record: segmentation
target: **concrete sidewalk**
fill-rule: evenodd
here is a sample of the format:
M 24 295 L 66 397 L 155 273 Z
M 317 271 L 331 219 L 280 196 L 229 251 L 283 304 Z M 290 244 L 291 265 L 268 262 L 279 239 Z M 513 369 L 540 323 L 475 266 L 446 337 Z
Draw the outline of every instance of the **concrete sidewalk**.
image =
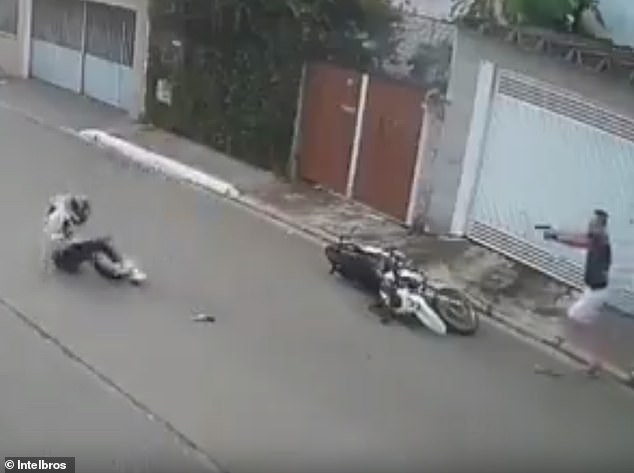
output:
M 430 236 L 413 235 L 401 226 L 373 212 L 365 206 L 345 200 L 326 192 L 300 184 L 294 185 L 278 181 L 271 173 L 254 168 L 214 151 L 160 130 L 133 123 L 122 114 L 106 106 L 30 81 L 17 81 L 0 87 L 0 106 L 7 106 L 45 124 L 77 130 L 84 128 L 99 128 L 123 139 L 209 173 L 236 185 L 258 209 L 286 223 L 301 229 L 323 240 L 328 240 L 355 227 L 359 227 L 358 237 L 367 241 L 400 246 L 433 277 L 447 281 L 466 290 L 478 302 L 488 315 L 523 336 L 558 349 L 570 357 L 583 362 L 587 357 L 582 348 L 567 341 L 561 324 L 566 308 L 574 296 L 570 290 L 546 277 L 494 253 L 463 240 L 447 240 Z M 597 334 L 608 348 L 605 361 L 610 373 L 626 381 L 634 365 L 634 319 L 610 311 L 603 320 Z
M 7 78 L 0 82 L 0 106 L 27 115 L 31 118 L 49 126 L 65 129 L 77 130 L 87 128 L 99 128 L 107 130 L 112 130 L 120 127 L 126 129 L 133 125 L 132 119 L 119 110 L 86 97 L 34 80 L 27 80 Z

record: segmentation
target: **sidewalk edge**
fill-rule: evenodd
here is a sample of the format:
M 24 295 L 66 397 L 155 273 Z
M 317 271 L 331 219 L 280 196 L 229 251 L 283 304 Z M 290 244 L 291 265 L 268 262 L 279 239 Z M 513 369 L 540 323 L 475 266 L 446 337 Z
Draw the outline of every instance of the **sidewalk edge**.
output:
M 124 157 L 147 169 L 160 172 L 170 177 L 199 186 L 221 195 L 234 199 L 238 198 L 240 193 L 235 186 L 210 174 L 201 171 L 193 167 L 184 164 L 114 136 L 101 130 L 93 129 L 78 131 L 77 135 L 81 139 L 102 148 L 113 150 Z
M 192 184 L 221 195 L 239 204 L 280 224 L 296 229 L 304 234 L 325 244 L 337 242 L 338 236 L 331 232 L 302 223 L 273 206 L 247 194 L 241 193 L 231 184 L 216 177 L 170 158 L 148 150 L 100 130 L 91 129 L 72 133 L 84 141 L 114 151 L 144 168 L 159 172 L 180 181 Z M 586 364 L 590 361 L 588 356 L 579 350 L 569 346 L 565 341 L 561 343 L 543 336 L 521 324 L 494 308 L 488 307 L 467 291 L 467 294 L 484 316 L 520 337 L 537 343 L 553 350 L 576 363 Z M 633 375 L 611 364 L 604 363 L 603 370 L 618 382 L 634 389 Z

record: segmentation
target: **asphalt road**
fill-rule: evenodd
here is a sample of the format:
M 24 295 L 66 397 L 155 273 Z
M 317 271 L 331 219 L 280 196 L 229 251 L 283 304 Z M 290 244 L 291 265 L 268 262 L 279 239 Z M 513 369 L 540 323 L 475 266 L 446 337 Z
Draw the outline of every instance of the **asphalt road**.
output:
M 72 362 L 52 343 L 48 343 L 35 331 L 4 307 L 0 307 L 0 377 L 1 381 L 0 426 L 0 456 L 51 456 L 76 457 L 76 472 L 97 473 L 119 471 L 131 471 L 149 473 L 169 473 L 177 471 L 213 472 L 197 453 L 177 443 L 169 431 L 163 429 L 132 405 L 126 398 L 91 375 L 78 363 Z
M 442 338 L 401 326 L 384 326 L 366 310 L 366 299 L 328 274 L 320 250 L 313 244 L 217 198 L 106 159 L 104 152 L 0 109 L 0 141 L 3 155 L 0 177 L 0 218 L 4 225 L 0 249 L 0 295 L 153 412 L 168 421 L 230 473 L 317 471 L 446 471 L 460 469 L 513 472 L 552 467 L 561 472 L 634 469 L 634 397 L 624 389 L 607 382 L 587 380 L 561 365 L 567 376 L 557 379 L 532 374 L 533 364 L 554 364 L 546 355 L 486 325 L 476 338 Z M 112 233 L 120 246 L 139 259 L 151 277 L 145 289 L 108 284 L 89 272 L 83 276 L 43 275 L 37 260 L 41 220 L 48 195 L 68 188 L 89 193 L 94 205 L 93 233 Z M 0 420 L 19 407 L 32 426 L 42 414 L 29 410 L 29 364 L 41 356 L 43 366 L 50 356 L 33 348 L 28 355 L 1 359 L 13 376 L 10 390 L 2 382 Z M 143 436 L 127 424 L 136 416 L 96 411 L 90 396 L 76 394 L 75 412 L 64 419 L 70 430 L 102 421 L 132 437 Z M 23 431 L 14 422 L 0 422 L 0 438 L 24 452 L 49 441 L 46 432 Z M 190 321 L 191 314 L 201 311 L 217 316 L 217 324 L 197 324 Z M 15 343 L 13 330 L 0 330 L 0 345 Z M 46 370 L 52 379 L 69 369 L 59 362 Z M 78 442 L 76 449 L 92 454 L 86 443 Z M 57 410 L 54 405 L 41 404 L 40 410 Z M 50 443 L 55 446 L 57 435 L 50 432 Z

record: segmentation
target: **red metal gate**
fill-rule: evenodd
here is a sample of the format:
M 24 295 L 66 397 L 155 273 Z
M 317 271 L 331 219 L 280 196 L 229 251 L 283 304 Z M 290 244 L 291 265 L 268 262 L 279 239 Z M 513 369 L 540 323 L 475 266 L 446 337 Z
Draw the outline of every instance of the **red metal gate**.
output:
M 350 160 L 350 156 L 354 138 L 356 117 L 361 78 L 361 74 L 356 71 L 344 69 L 328 64 L 311 64 L 307 69 L 304 107 L 301 126 L 301 141 L 299 149 L 299 174 L 303 179 L 319 184 L 343 195 L 346 191 Z
M 374 208 L 399 220 L 405 222 L 407 218 L 411 187 L 418 176 L 414 176 L 420 135 L 424 113 L 425 92 L 420 88 L 384 79 L 371 78 L 369 84 L 358 165 L 354 186 L 354 197 Z

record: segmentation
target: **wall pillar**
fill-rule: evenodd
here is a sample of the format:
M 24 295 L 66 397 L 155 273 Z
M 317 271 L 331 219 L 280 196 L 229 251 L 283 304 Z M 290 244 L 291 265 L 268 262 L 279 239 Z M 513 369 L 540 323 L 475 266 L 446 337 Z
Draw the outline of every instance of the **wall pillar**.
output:
M 357 110 L 354 136 L 349 163 L 348 177 L 346 189 L 346 198 L 352 198 L 354 194 L 354 184 L 358 167 L 358 163 L 363 131 L 363 121 L 365 113 L 368 95 L 369 83 L 370 79 L 368 73 L 362 74 Z
M 494 90 L 496 67 L 491 61 L 481 61 L 469 134 L 467 140 L 460 181 L 458 189 L 456 203 L 454 208 L 450 233 L 455 236 L 464 236 L 466 232 L 471 206 L 477 187 L 478 178 L 482 160 L 483 150 Z
M 20 47 L 20 77 L 24 78 L 28 78 L 30 74 L 31 48 L 32 24 L 33 0 L 20 0 L 19 4 L 18 21 L 18 40 Z

